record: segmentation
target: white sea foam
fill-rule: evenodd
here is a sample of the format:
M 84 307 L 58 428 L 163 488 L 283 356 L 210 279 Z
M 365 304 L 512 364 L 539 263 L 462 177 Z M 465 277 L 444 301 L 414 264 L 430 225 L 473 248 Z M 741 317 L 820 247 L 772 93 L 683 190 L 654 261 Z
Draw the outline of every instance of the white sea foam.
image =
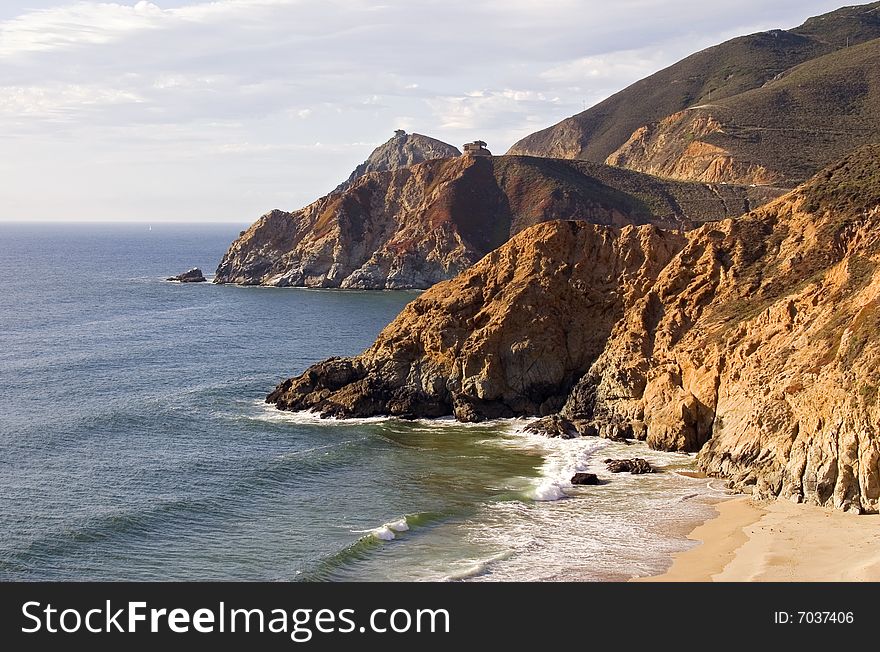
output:
M 494 563 L 505 560 L 510 557 L 511 553 L 509 550 L 483 559 L 473 560 L 472 563 L 461 570 L 455 571 L 441 578 L 441 581 L 447 582 L 460 581 L 474 578 L 486 573 Z
M 608 445 L 608 440 L 591 437 L 585 437 L 565 440 L 557 438 L 549 438 L 524 431 L 525 424 L 520 421 L 515 424 L 506 440 L 507 444 L 520 448 L 536 449 L 542 453 L 544 458 L 540 476 L 535 482 L 529 497 L 536 501 L 544 502 L 560 500 L 569 497 L 572 486 L 570 480 L 575 473 L 584 471 L 599 472 L 595 458 L 595 453 Z
M 691 456 L 651 450 L 642 442 L 629 445 L 596 438 L 549 439 L 527 433 L 515 434 L 506 438 L 506 445 L 541 451 L 545 459 L 539 478 L 532 482 L 532 502 L 503 501 L 485 505 L 478 516 L 464 524 L 460 536 L 474 545 L 508 552 L 504 557 L 492 563 L 491 569 L 460 578 L 467 580 L 529 580 L 622 579 L 662 572 L 671 554 L 695 545 L 684 536 L 701 519 L 710 513 L 710 504 L 726 494 L 712 483 L 675 472 L 688 469 Z M 610 474 L 602 460 L 608 457 L 643 457 L 662 472 L 646 475 Z M 595 472 L 603 483 L 601 487 L 572 487 L 570 478 L 577 471 Z
M 458 421 L 452 416 L 418 419 L 403 419 L 394 416 L 352 417 L 344 418 L 332 417 L 322 417 L 318 411 L 295 411 L 281 410 L 261 399 L 257 399 L 252 402 L 256 409 L 254 418 L 267 421 L 292 423 L 297 424 L 338 426 L 395 422 L 406 424 L 416 431 L 431 431 L 441 429 L 454 429 L 495 430 L 507 434 L 515 432 L 535 419 L 497 419 L 471 423 Z
M 310 411 L 289 411 L 277 409 L 274 405 L 266 403 L 262 400 L 258 399 L 253 402 L 257 410 L 252 416 L 257 419 L 265 421 L 309 425 L 341 426 L 388 422 L 392 417 L 382 416 L 363 418 L 351 418 L 341 419 L 334 417 L 322 417 L 318 412 Z
M 385 523 L 376 528 L 365 530 L 354 530 L 353 532 L 367 535 L 383 541 L 390 541 L 395 539 L 397 534 L 405 532 L 410 529 L 405 516 L 402 518 Z

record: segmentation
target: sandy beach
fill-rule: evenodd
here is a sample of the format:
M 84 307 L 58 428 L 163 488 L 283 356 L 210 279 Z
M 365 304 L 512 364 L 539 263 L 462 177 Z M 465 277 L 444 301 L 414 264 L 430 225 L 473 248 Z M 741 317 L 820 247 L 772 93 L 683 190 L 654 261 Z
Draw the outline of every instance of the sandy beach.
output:
M 746 496 L 721 502 L 716 505 L 717 515 L 696 528 L 689 534 L 689 538 L 702 543 L 678 555 L 667 572 L 656 577 L 642 578 L 636 581 L 880 581 L 880 515 L 856 515 L 815 506 L 779 501 L 756 503 Z

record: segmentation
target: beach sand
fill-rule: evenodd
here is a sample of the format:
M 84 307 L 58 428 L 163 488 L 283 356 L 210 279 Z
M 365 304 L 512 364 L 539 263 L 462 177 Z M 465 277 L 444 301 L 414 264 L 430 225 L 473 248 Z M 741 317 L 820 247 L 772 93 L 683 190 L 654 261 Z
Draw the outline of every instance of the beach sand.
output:
M 667 572 L 656 577 L 640 578 L 635 581 L 880 581 L 880 516 L 851 514 L 815 506 L 796 504 L 786 501 L 756 503 L 746 496 L 720 502 L 716 506 L 718 515 L 694 529 L 688 537 L 702 543 L 678 555 Z

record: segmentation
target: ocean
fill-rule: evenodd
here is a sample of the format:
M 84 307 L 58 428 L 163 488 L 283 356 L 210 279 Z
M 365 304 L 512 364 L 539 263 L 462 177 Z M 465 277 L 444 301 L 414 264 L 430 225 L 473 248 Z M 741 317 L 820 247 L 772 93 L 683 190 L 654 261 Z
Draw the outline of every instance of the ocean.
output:
M 684 534 L 709 513 L 711 499 L 722 492 L 710 482 L 676 473 L 692 467 L 694 457 L 588 438 L 559 442 L 521 433 L 522 419 L 465 426 L 448 419 L 409 422 L 392 419 L 333 421 L 275 410 L 262 401 L 278 382 L 329 356 L 360 353 L 417 293 L 284 289 L 170 283 L 163 279 L 198 265 L 209 276 L 243 224 L 0 224 L 0 580 L 617 580 L 661 572 L 673 554 L 692 545 Z M 612 456 L 644 456 L 665 471 L 647 476 L 606 474 L 601 459 Z M 576 489 L 566 481 L 575 470 L 597 471 L 607 484 Z

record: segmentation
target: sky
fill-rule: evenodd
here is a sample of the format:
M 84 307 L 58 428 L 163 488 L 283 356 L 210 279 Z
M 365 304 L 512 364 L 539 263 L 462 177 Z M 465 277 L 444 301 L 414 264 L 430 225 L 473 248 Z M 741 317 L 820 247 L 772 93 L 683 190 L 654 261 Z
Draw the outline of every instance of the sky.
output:
M 292 211 L 329 192 L 397 128 L 423 133 L 461 147 L 464 142 L 482 138 L 497 155 L 505 152 L 516 140 L 587 108 L 631 83 L 701 49 L 742 34 L 796 26 L 809 17 L 843 6 L 841 0 L 650 0 L 213 0 L 167 0 L 114 2 L 47 0 L 3 0 L 0 4 L 0 220 L 250 222 L 274 207 Z

